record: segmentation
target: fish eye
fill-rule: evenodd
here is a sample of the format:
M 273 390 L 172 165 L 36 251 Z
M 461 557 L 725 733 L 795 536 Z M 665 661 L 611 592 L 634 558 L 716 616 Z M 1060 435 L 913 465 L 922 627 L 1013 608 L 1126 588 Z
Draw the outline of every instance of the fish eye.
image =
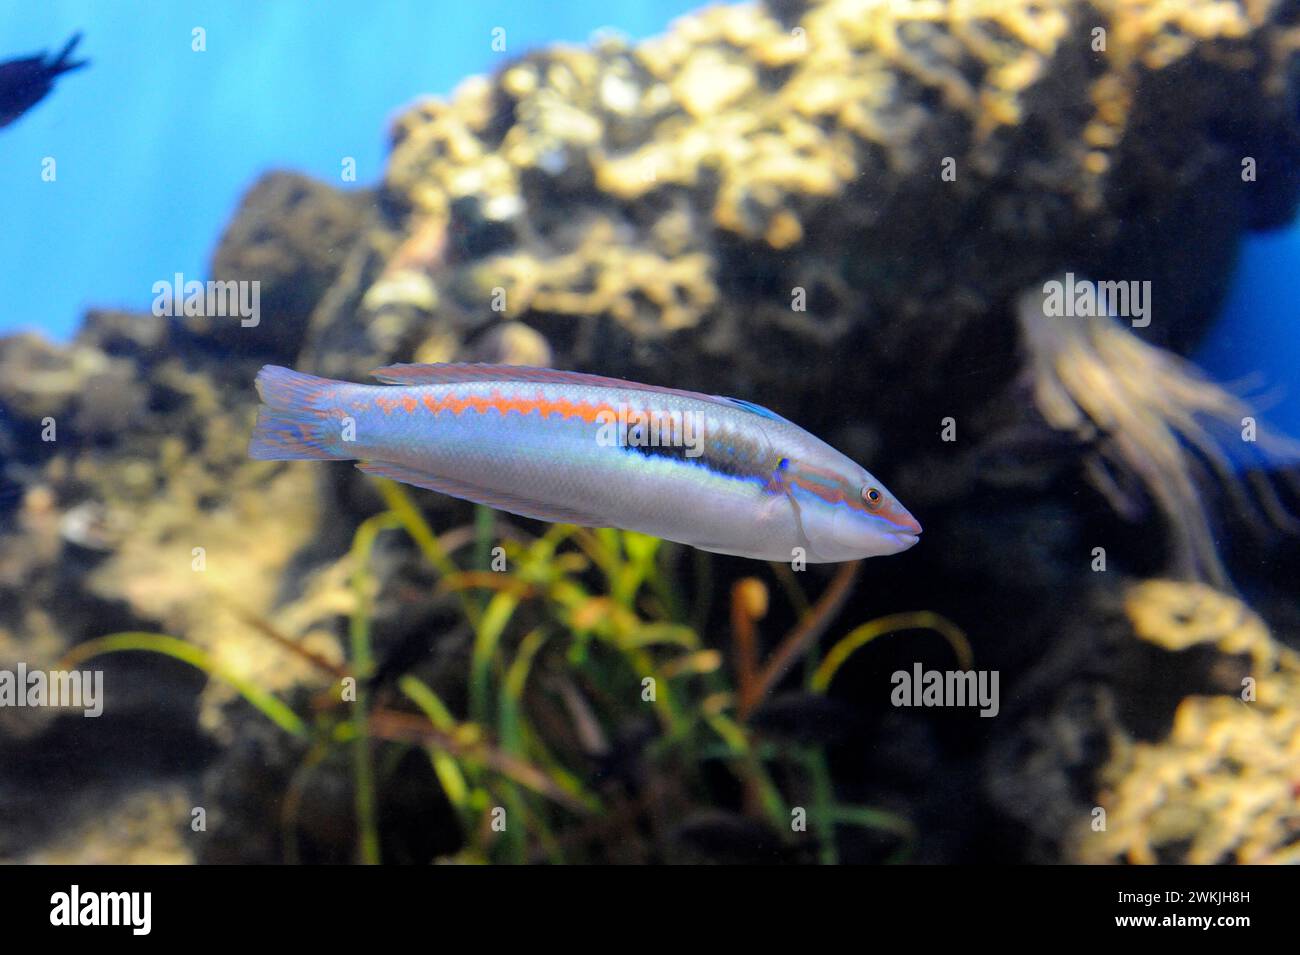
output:
M 870 510 L 876 510 L 883 504 L 884 498 L 880 491 L 874 487 L 864 487 L 861 493 L 862 500 Z

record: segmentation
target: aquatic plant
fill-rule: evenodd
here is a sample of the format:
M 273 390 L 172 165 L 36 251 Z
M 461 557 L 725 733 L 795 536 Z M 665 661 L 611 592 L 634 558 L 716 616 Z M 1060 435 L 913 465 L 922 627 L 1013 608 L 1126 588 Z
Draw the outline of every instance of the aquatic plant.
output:
M 861 646 L 885 632 L 933 628 L 951 642 L 965 667 L 970 650 L 958 628 L 933 613 L 895 615 L 851 630 L 819 661 L 814 651 L 852 590 L 859 564 L 843 564 L 824 592 L 810 603 L 790 569 L 774 564 L 781 588 L 797 611 L 797 624 L 764 658 L 759 628 L 769 612 L 769 587 L 756 576 L 738 580 L 731 590 L 731 675 L 721 649 L 700 638 L 707 606 L 687 607 L 669 569 L 662 541 L 630 532 L 556 525 L 534 538 L 507 526 L 481 507 L 474 525 L 437 536 L 399 484 L 375 480 L 387 508 L 360 523 L 348 555 L 353 605 L 348 624 L 349 659 L 343 665 L 319 656 L 261 619 L 248 620 L 264 636 L 304 659 L 329 681 L 304 714 L 181 638 L 151 633 L 118 633 L 80 644 L 62 662 L 69 668 L 103 652 L 148 651 L 174 657 L 232 685 L 249 704 L 302 744 L 303 756 L 282 803 L 285 858 L 298 858 L 295 832 L 305 779 L 345 751 L 350 757 L 359 861 L 381 862 L 380 806 L 397 751 L 422 747 L 462 836 L 457 861 L 572 861 L 619 853 L 652 860 L 681 856 L 676 821 L 726 804 L 710 777 L 720 766 L 740 793 L 739 814 L 723 818 L 756 826 L 751 835 L 778 851 L 835 863 L 837 826 L 860 826 L 887 833 L 898 859 L 906 855 L 914 833 L 908 820 L 888 811 L 838 801 L 823 748 L 767 736 L 752 722 L 772 690 L 800 663 L 807 693 L 824 694 L 841 665 Z M 437 592 L 454 595 L 471 630 L 464 712 L 456 713 L 437 689 L 413 671 L 399 674 L 393 687 L 377 683 L 370 629 L 375 586 L 370 557 L 381 534 L 403 531 L 438 575 Z M 642 779 L 612 770 L 630 726 L 641 735 L 634 761 L 645 760 Z M 708 599 L 708 558 L 698 554 L 699 595 Z
M 1220 694 L 1192 693 L 1178 703 L 1167 734 L 1156 740 L 1137 739 L 1116 721 L 1109 727 L 1110 757 L 1100 775 L 1099 805 L 1107 812 L 1105 828 L 1080 825 L 1073 837 L 1073 852 L 1081 862 L 1220 864 L 1300 863 L 1300 714 L 1293 705 L 1300 696 L 1300 654 L 1275 640 L 1262 620 L 1237 599 L 1203 584 L 1150 579 L 1129 587 L 1123 607 L 1136 637 L 1173 655 L 1198 649 L 1211 651 L 1215 669 L 1242 674 Z

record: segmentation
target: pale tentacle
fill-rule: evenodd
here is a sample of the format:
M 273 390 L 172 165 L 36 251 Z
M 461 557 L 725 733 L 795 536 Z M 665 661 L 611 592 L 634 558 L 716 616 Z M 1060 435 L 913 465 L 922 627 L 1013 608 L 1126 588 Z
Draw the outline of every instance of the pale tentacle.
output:
M 1112 317 L 1050 317 L 1044 314 L 1042 293 L 1036 290 L 1023 296 L 1017 309 L 1026 347 L 1035 405 L 1047 424 L 1095 448 L 1091 453 L 1125 469 L 1137 479 L 1168 525 L 1172 540 L 1172 569 L 1181 576 L 1227 586 L 1227 575 L 1215 545 L 1210 516 L 1201 492 L 1205 486 L 1219 486 L 1247 518 L 1259 523 L 1260 514 L 1275 526 L 1289 530 L 1300 528 L 1265 475 L 1252 472 L 1244 482 L 1218 433 L 1239 434 L 1244 419 L 1255 414 L 1250 404 L 1210 381 L 1194 364 L 1142 341 Z M 1277 462 L 1300 462 L 1300 443 L 1259 430 L 1254 447 L 1243 447 L 1263 469 Z M 1117 493 L 1118 484 L 1095 457 L 1088 464 L 1089 477 L 1104 494 Z M 1119 514 L 1131 516 L 1133 503 L 1122 498 L 1113 502 Z M 1295 476 L 1282 472 L 1281 478 L 1294 488 Z

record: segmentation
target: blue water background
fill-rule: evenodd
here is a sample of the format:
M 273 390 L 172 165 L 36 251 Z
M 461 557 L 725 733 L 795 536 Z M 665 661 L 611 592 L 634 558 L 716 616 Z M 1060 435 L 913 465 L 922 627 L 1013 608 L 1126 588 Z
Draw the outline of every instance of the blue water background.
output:
M 352 0 L 0 0 L 0 60 L 60 48 L 78 29 L 85 34 L 77 53 L 91 59 L 91 66 L 61 78 L 51 96 L 0 135 L 0 334 L 25 327 L 66 340 L 89 305 L 147 310 L 153 283 L 183 272 L 187 278 L 204 278 L 212 252 L 243 191 L 267 169 L 293 168 L 345 187 L 372 185 L 382 177 L 389 119 L 421 94 L 449 94 L 466 76 L 487 72 L 531 48 L 558 42 L 587 43 L 594 31 L 607 26 L 636 39 L 661 34 L 672 19 L 699 6 L 699 0 Z M 357 183 L 341 182 L 342 158 L 355 157 Z M 49 155 L 57 161 L 57 181 L 41 181 L 42 160 Z M 191 50 L 191 30 L 205 28 L 207 52 Z M 492 30 L 505 28 L 506 52 L 492 50 Z

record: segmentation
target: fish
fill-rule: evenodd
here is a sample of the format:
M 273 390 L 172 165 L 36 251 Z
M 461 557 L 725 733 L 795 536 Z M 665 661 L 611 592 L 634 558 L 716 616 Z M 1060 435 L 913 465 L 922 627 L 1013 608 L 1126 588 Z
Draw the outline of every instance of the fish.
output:
M 509 365 L 450 363 L 389 365 L 372 372 L 379 385 L 332 380 L 273 365 L 263 366 L 255 381 L 261 403 L 248 451 L 257 460 L 352 460 L 364 472 L 542 521 L 632 530 L 711 552 L 769 561 L 831 563 L 899 553 L 918 543 L 922 526 L 872 473 L 802 428 L 762 406 L 742 400 L 576 372 Z
M 71 54 L 81 38 L 81 33 L 73 35 L 57 56 L 52 58 L 45 53 L 0 63 L 0 128 L 8 126 L 37 104 L 51 92 L 55 80 L 61 75 L 88 65 L 86 60 L 70 61 Z

